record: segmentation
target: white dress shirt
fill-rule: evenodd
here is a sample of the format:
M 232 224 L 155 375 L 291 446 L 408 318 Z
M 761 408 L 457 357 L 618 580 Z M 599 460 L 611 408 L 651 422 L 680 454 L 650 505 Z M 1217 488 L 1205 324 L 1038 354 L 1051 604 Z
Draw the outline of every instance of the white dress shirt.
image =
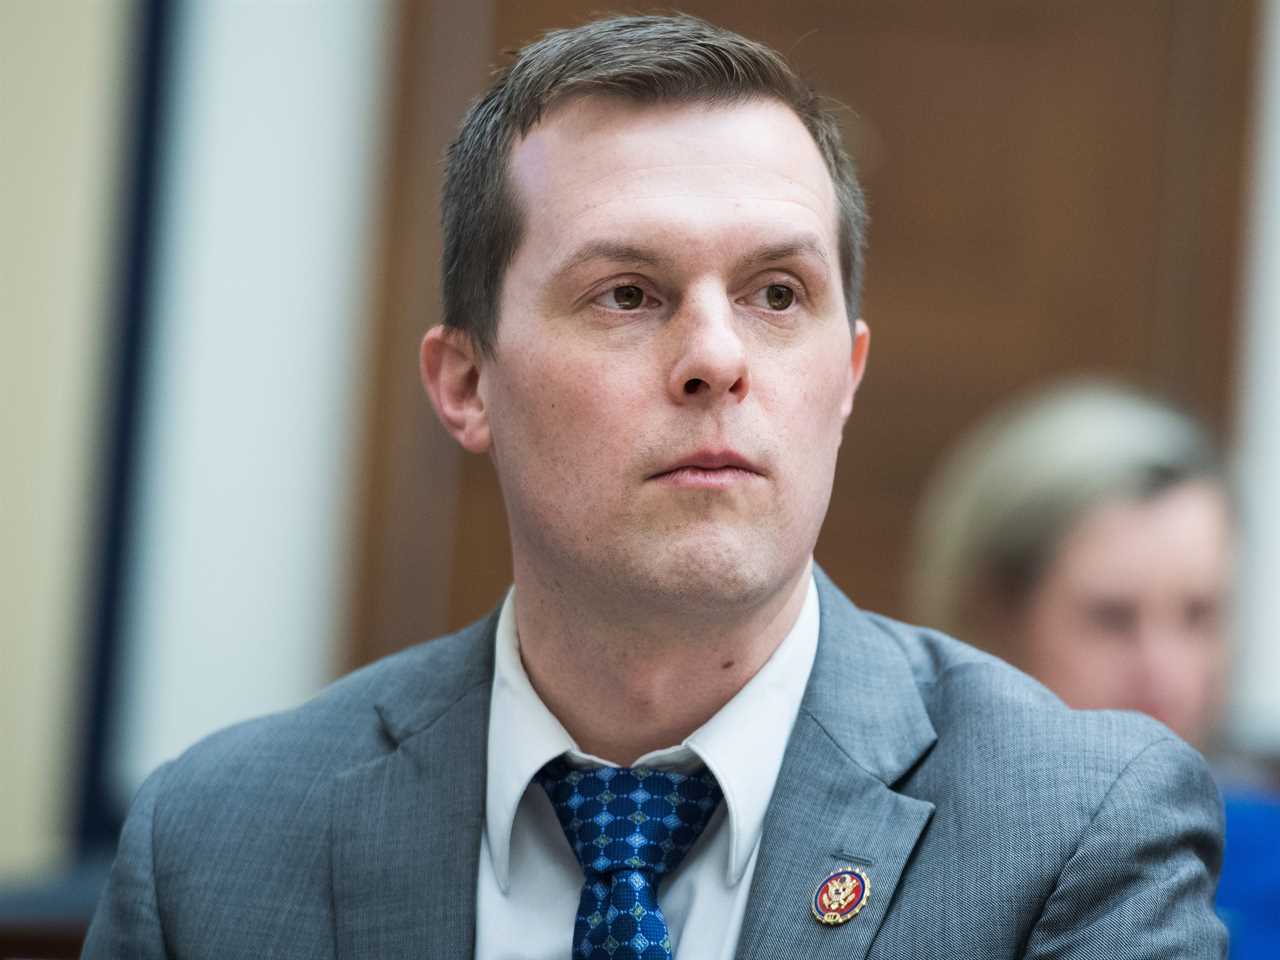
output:
M 805 601 L 795 624 L 764 666 L 722 709 L 678 745 L 650 752 L 633 765 L 685 771 L 704 763 L 716 777 L 725 799 L 682 865 L 662 882 L 658 895 L 678 960 L 729 960 L 736 949 L 767 808 L 816 653 L 820 610 L 811 573 Z M 533 690 L 519 655 L 513 588 L 502 606 L 496 633 L 495 669 L 489 720 L 486 809 L 478 871 L 476 960 L 569 960 L 572 936 L 584 876 L 543 790 L 530 780 L 547 761 L 567 752 L 571 763 L 602 764 L 606 762 L 583 753 Z

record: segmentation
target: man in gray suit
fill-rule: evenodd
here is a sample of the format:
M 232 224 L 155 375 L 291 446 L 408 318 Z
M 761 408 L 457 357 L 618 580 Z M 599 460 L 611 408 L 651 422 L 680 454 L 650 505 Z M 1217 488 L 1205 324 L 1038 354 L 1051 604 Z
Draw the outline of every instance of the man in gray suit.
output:
M 955 640 L 858 611 L 810 559 L 828 503 L 841 434 L 866 362 L 869 331 L 858 315 L 864 219 L 862 197 L 832 116 L 774 51 L 691 18 L 618 18 L 552 34 L 524 49 L 469 112 L 448 157 L 445 193 L 445 320 L 422 344 L 422 377 L 443 424 L 466 449 L 493 458 L 510 521 L 515 586 L 491 618 L 358 671 L 299 709 L 220 732 L 154 773 L 137 796 L 84 955 L 137 958 L 512 958 L 1221 957 L 1225 938 L 1211 908 L 1221 841 L 1219 801 L 1201 758 L 1160 725 L 1132 715 L 1071 712 L 1032 680 Z

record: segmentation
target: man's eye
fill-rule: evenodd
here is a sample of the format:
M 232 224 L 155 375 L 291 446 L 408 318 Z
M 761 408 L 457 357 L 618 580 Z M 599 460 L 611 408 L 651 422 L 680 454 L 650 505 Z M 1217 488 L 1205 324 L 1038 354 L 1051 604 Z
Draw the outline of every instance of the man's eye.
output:
M 1090 624 L 1100 631 L 1114 635 L 1123 635 L 1131 633 L 1136 627 L 1138 619 L 1138 610 L 1134 604 L 1123 600 L 1099 599 L 1086 604 L 1085 614 Z
M 611 292 L 613 304 L 616 308 L 623 310 L 635 310 L 643 306 L 645 299 L 644 291 L 639 286 L 633 285 L 623 285 L 613 288 Z
M 770 284 L 765 291 L 765 299 L 770 309 L 781 311 L 790 307 L 795 299 L 795 292 L 791 287 L 781 284 Z

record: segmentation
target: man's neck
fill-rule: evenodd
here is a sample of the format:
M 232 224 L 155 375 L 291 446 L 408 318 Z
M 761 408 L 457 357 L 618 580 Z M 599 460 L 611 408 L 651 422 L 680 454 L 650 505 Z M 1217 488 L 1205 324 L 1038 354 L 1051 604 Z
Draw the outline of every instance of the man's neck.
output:
M 610 611 L 575 598 L 572 602 L 545 589 L 537 577 L 516 575 L 516 617 L 522 662 L 535 691 L 583 751 L 625 767 L 649 751 L 678 744 L 722 708 L 765 664 L 793 627 L 803 606 L 811 575 L 809 564 L 800 575 L 759 605 L 709 620 L 703 615 L 653 617 L 643 621 L 632 611 Z

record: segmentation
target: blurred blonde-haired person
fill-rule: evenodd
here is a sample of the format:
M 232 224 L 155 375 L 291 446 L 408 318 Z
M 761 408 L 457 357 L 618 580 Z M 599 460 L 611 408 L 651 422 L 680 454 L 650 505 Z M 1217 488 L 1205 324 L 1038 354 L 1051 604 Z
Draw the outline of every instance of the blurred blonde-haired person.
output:
M 1223 609 L 1231 581 L 1232 535 L 1229 504 L 1216 454 L 1205 432 L 1194 421 L 1127 388 L 1098 381 L 1074 381 L 995 413 L 959 443 L 928 488 L 920 514 L 911 592 L 915 615 L 923 622 L 979 644 L 1041 680 L 1074 708 L 1133 708 L 1157 718 L 1202 751 L 1211 747 L 1222 699 L 1228 656 Z
M 959 441 L 928 484 L 918 518 L 909 592 L 913 618 L 982 646 L 1040 680 L 1073 708 L 1130 709 L 1149 714 L 1205 753 L 1216 754 L 1230 658 L 1229 632 L 1225 620 L 1232 586 L 1234 533 L 1231 502 L 1219 457 L 1206 431 L 1193 419 L 1126 386 L 1093 379 L 1061 383 L 998 410 Z M 1269 956 L 1280 935 L 1280 807 L 1270 798 L 1235 791 L 1226 777 L 1228 830 L 1218 905 L 1233 935 L 1232 957 Z

